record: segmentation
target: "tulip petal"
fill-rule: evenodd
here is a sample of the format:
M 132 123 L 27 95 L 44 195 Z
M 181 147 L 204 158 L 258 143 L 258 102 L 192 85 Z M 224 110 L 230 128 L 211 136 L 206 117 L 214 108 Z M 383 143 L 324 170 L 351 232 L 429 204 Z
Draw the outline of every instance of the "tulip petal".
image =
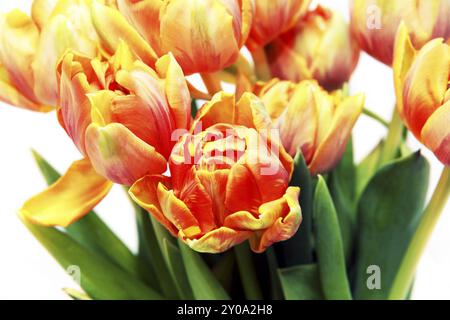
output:
M 263 205 L 260 210 L 263 215 L 273 215 L 272 211 L 275 210 L 282 209 L 283 211 L 274 223 L 262 232 L 255 232 L 250 239 L 250 244 L 253 251 L 257 253 L 261 253 L 263 252 L 274 243 L 287 240 L 293 236 L 297 231 L 301 223 L 302 219 L 301 209 L 298 201 L 300 189 L 296 187 L 289 187 L 286 191 L 285 195 L 283 196 L 284 204 L 278 203 L 277 201 Z
M 104 198 L 111 188 L 112 183 L 96 173 L 87 158 L 79 161 L 74 162 L 65 174 L 58 181 L 43 192 L 28 200 L 21 209 L 21 213 L 25 218 L 33 223 L 48 226 L 59 226 L 66 227 L 77 220 L 81 218 L 90 211 Z
M 167 100 L 173 114 L 176 128 L 183 128 L 187 129 L 191 120 L 191 96 L 182 70 L 171 53 L 164 56 L 157 61 L 156 68 L 160 76 L 165 79 L 165 89 Z
M 95 169 L 104 176 L 117 183 L 125 185 L 131 185 L 137 180 L 148 174 L 161 174 L 165 172 L 167 168 L 166 161 L 163 156 L 156 151 L 154 147 L 149 145 L 140 139 L 122 124 L 116 123 L 112 123 L 102 127 L 93 122 L 86 130 L 86 151 Z
M 363 94 L 359 94 L 354 96 L 346 98 L 337 106 L 328 134 L 318 147 L 311 162 L 308 167 L 312 174 L 322 173 L 327 171 L 336 165 L 341 159 L 348 141 L 351 135 L 352 129 L 363 109 L 365 98 Z
M 422 141 L 428 148 L 434 152 L 436 156 L 444 165 L 449 166 L 450 164 L 450 125 L 449 127 L 450 119 L 450 101 L 447 101 L 444 105 L 438 108 L 430 117 L 425 124 L 423 128 L 421 133 Z
M 395 88 L 397 101 L 397 105 L 400 115 L 404 116 L 403 115 L 403 89 L 405 77 L 414 61 L 416 56 L 417 52 L 412 44 L 406 25 L 402 22 L 398 29 L 395 44 L 393 63 L 392 68 L 393 68 Z
M 179 234 L 179 238 L 195 251 L 203 253 L 212 253 L 212 254 L 225 252 L 234 246 L 239 244 L 248 239 L 251 233 L 247 231 L 238 231 L 225 227 L 221 227 L 210 232 L 198 239 L 189 239 L 181 230 Z
M 111 53 L 114 53 L 117 49 L 122 40 L 124 41 L 129 45 L 130 49 L 148 65 L 153 67 L 157 59 L 157 55 L 149 44 L 143 40 L 136 30 L 132 28 L 123 16 L 116 10 L 101 4 L 96 1 L 92 1 L 91 11 L 93 23 L 98 34 L 102 41 L 103 46 Z
M 249 128 L 254 128 L 258 130 L 268 130 L 271 128 L 272 122 L 268 113 L 262 101 L 252 93 L 246 92 L 242 96 L 236 104 L 237 111 L 235 115 L 235 119 L 232 124 L 245 126 Z
M 9 76 L 9 83 L 20 91 L 20 93 L 30 101 L 37 104 L 37 100 L 33 90 L 34 81 L 33 72 L 31 68 L 31 64 L 38 44 L 39 36 L 39 32 L 33 21 L 25 14 L 18 10 L 14 10 L 5 15 L 0 15 L 0 30 L 3 30 L 0 34 L 0 63 L 7 72 Z
M 51 15 L 58 1 L 59 0 L 34 0 L 31 7 L 31 14 L 32 18 L 38 26 L 41 30 L 42 29 L 44 25 L 48 22 Z
M 421 131 L 426 121 L 436 109 L 442 105 L 447 90 L 450 71 L 450 47 L 443 43 L 442 39 L 435 39 L 426 44 L 419 52 L 411 68 L 406 76 L 403 92 L 403 115 L 408 127 L 416 137 L 420 138 Z
M 163 215 L 159 202 L 157 195 L 157 189 L 160 183 L 166 186 L 170 186 L 168 177 L 157 175 L 148 175 L 136 181 L 133 185 L 129 190 L 129 193 L 132 199 L 140 206 L 146 210 L 160 223 L 167 228 L 174 237 L 176 237 L 178 233 L 178 229 Z
M 219 92 L 214 95 L 212 99 L 208 102 L 200 109 L 196 118 L 192 126 L 191 132 L 198 133 L 209 128 L 218 123 L 234 124 L 236 110 L 235 109 L 235 99 L 234 95 L 229 93 L 223 92 Z
M 181 66 L 185 74 L 187 75 L 197 72 L 205 73 L 218 71 L 218 70 L 229 66 L 235 62 L 239 55 L 239 47 L 235 37 L 233 23 L 234 17 L 230 14 L 225 6 L 218 1 L 175 0 L 165 3 L 160 13 L 161 24 L 160 25 L 160 33 L 163 52 L 172 52 Z

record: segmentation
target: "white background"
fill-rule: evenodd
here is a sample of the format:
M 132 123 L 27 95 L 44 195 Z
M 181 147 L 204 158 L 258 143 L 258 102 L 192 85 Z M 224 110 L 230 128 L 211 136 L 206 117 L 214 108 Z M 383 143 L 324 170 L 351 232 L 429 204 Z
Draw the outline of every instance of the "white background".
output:
M 55 113 L 39 114 L 11 107 L 0 103 L 0 148 L 1 152 L 0 173 L 0 299 L 67 299 L 61 288 L 66 287 L 76 287 L 74 283 L 21 224 L 16 215 L 17 210 L 26 199 L 44 189 L 45 183 L 34 163 L 30 152 L 31 148 L 35 149 L 51 162 L 62 173 L 74 160 L 79 159 L 80 155 L 57 123 Z M 419 268 L 413 298 L 418 299 L 450 299 L 450 231 L 450 206 L 448 205 L 433 235 Z M 391 70 L 363 53 L 358 67 L 351 81 L 351 92 L 364 92 L 367 96 L 367 106 L 389 120 L 391 114 L 394 98 Z M 100 205 L 97 210 L 101 216 L 133 250 L 137 247 L 137 241 L 132 210 L 121 188 L 117 186 Z M 357 124 L 354 136 L 357 159 L 361 159 L 385 134 L 385 129 L 375 122 L 363 116 Z M 28 11 L 31 0 L 1 1 L 0 12 L 6 12 L 15 7 Z M 432 164 L 431 191 L 436 185 L 442 166 L 428 150 L 423 151 Z M 335 8 L 348 18 L 348 1 L 320 1 L 323 5 Z M 414 149 L 422 148 L 420 144 L 410 137 L 410 146 Z

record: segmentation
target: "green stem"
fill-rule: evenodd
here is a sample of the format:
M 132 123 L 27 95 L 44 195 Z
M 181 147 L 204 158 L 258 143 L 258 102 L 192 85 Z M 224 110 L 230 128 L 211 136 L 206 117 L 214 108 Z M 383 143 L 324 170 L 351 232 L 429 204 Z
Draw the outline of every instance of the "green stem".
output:
M 418 264 L 430 237 L 446 204 L 450 194 L 450 167 L 445 167 L 440 178 L 439 182 L 431 199 L 427 207 L 424 212 L 422 219 L 410 243 L 402 262 L 390 292 L 389 299 L 394 300 L 400 300 L 406 298 L 411 287 Z
M 398 150 L 402 142 L 403 138 L 403 132 L 404 126 L 401 118 L 396 108 L 395 107 L 393 114 L 392 119 L 389 125 L 389 130 L 383 149 L 381 157 L 381 165 L 385 164 L 396 158 Z
M 389 123 L 384 119 L 377 114 L 373 112 L 366 108 L 363 109 L 363 114 L 364 114 L 369 117 L 375 120 L 384 126 L 388 128 L 389 128 Z
M 247 300 L 262 300 L 261 289 L 256 275 L 256 271 L 252 260 L 251 253 L 247 242 L 239 245 L 234 248 L 240 274 L 240 276 L 245 293 Z
M 267 81 L 271 79 L 271 73 L 266 54 L 264 50 L 264 46 L 251 52 L 254 62 L 255 66 L 255 70 L 257 78 L 262 81 Z

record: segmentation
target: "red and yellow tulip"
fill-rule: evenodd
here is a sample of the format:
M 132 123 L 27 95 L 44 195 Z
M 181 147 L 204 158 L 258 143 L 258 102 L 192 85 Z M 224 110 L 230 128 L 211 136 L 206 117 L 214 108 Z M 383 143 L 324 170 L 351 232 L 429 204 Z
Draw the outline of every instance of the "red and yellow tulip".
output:
M 254 252 L 262 252 L 273 243 L 289 239 L 297 230 L 301 222 L 301 210 L 298 202 L 299 188 L 288 186 L 293 169 L 292 159 L 286 153 L 278 152 L 282 147 L 275 141 L 259 133 L 256 129 L 232 124 L 216 123 L 197 134 L 184 135 L 175 146 L 170 159 L 171 180 L 161 176 L 149 175 L 136 182 L 129 191 L 136 202 L 146 209 L 174 235 L 178 237 L 196 251 L 211 253 L 222 252 L 248 239 Z M 211 120 L 214 118 L 214 106 L 207 117 Z M 216 98 L 222 102 L 231 101 L 229 95 L 226 99 Z M 233 111 L 236 105 L 222 106 Z M 244 105 L 249 101 L 237 104 Z
M 36 111 L 47 111 L 56 106 L 58 98 L 58 87 L 56 71 L 56 67 L 63 54 L 69 49 L 92 58 L 98 54 L 98 41 L 96 33 L 91 22 L 90 9 L 91 0 L 76 0 L 60 1 L 41 0 L 33 2 L 31 17 L 18 10 L 14 10 L 7 14 L 0 16 L 0 73 L 0 100 L 10 104 Z
M 324 87 L 330 90 L 337 89 L 348 81 L 356 66 L 359 59 L 359 46 L 351 36 L 348 24 L 340 14 L 319 6 L 314 10 L 309 12 L 290 30 L 282 35 L 267 46 L 266 51 L 272 75 L 281 79 L 296 82 L 308 79 L 316 79 Z
M 252 51 L 262 47 L 276 38 L 281 34 L 292 28 L 301 17 L 306 12 L 311 1 L 309 0 L 273 0 L 269 1 L 265 0 L 255 0 L 255 14 L 249 38 L 247 42 L 248 48 Z
M 286 81 L 280 81 L 276 79 L 256 89 L 256 91 L 261 98 L 273 123 L 274 127 L 279 129 L 282 145 L 292 157 L 300 150 L 312 174 L 324 173 L 332 169 L 341 159 L 355 123 L 364 108 L 364 95 L 360 94 L 345 98 L 342 91 L 337 91 L 330 94 L 319 86 L 315 81 L 304 81 L 297 84 Z
M 190 113 L 191 99 L 182 71 L 172 55 L 167 55 L 159 59 L 154 70 L 141 62 L 134 60 L 132 52 L 124 45 L 119 48 L 111 63 L 103 62 L 97 59 L 91 60 L 68 53 L 60 65 L 61 91 L 60 108 L 58 112 L 60 122 L 82 153 L 89 158 L 97 172 L 112 181 L 121 184 L 130 185 L 146 174 L 161 174 L 166 171 L 167 166 L 166 161 L 175 142 L 171 134 L 178 129 L 188 129 L 191 119 Z
M 416 48 L 419 48 L 432 39 L 441 37 L 446 38 L 450 37 L 450 2 L 447 0 L 404 0 L 400 1 L 384 0 L 351 0 L 351 26 L 353 34 L 359 43 L 362 49 L 375 58 L 384 63 L 391 66 L 393 59 L 394 44 L 397 30 L 402 20 L 406 24 L 413 44 Z
M 181 66 L 185 74 L 215 72 L 231 65 L 238 59 L 240 50 L 247 39 L 253 16 L 253 0 L 208 0 L 204 1 L 184 0 L 117 0 L 117 7 L 130 23 L 128 25 L 121 15 L 113 9 L 102 6 L 95 6 L 94 23 L 105 42 L 114 45 L 119 38 L 130 42 L 141 42 L 134 36 L 130 39 L 125 39 L 126 35 L 131 33 L 130 24 L 136 29 L 158 56 L 171 52 Z
M 399 112 L 406 125 L 416 138 L 429 148 L 444 165 L 450 166 L 450 49 L 450 45 L 441 39 L 434 39 L 418 50 L 414 46 L 407 29 L 406 25 L 402 24 L 398 30 L 393 65 L 395 80 L 395 86 Z

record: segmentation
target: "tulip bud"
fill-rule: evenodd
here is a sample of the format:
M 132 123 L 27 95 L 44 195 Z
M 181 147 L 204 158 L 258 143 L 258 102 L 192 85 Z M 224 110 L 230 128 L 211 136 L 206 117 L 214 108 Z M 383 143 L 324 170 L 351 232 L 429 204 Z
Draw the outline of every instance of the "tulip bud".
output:
M 32 19 L 17 9 L 5 15 L 0 16 L 0 63 L 0 100 L 21 107 L 37 111 L 49 111 L 56 105 L 58 98 L 58 91 L 56 67 L 63 54 L 69 49 L 93 58 L 98 54 L 98 40 L 91 21 L 89 4 L 91 0 L 74 0 L 62 1 L 38 0 L 33 3 L 32 10 Z
M 418 51 L 414 46 L 406 27 L 403 23 L 398 30 L 395 48 L 393 66 L 396 92 L 399 112 L 406 125 L 416 138 L 429 148 L 444 165 L 450 166 L 450 128 L 449 124 L 450 118 L 450 45 L 441 39 L 435 39 L 427 43 Z
M 262 252 L 275 242 L 289 239 L 297 230 L 301 221 L 301 211 L 298 201 L 299 187 L 288 187 L 293 168 L 292 160 L 285 165 L 279 157 L 277 143 L 262 135 L 254 129 L 230 124 L 219 123 L 211 126 L 201 132 L 183 136 L 174 148 L 169 162 L 171 175 L 171 180 L 161 176 L 146 176 L 135 183 L 130 190 L 130 194 L 137 203 L 147 210 L 175 236 L 177 236 L 194 250 L 207 253 L 218 253 L 226 251 L 231 247 L 249 239 L 253 251 Z
M 311 0 L 255 0 L 255 14 L 249 38 L 247 44 L 248 48 L 252 51 L 264 46 L 295 25 L 296 23 L 307 10 Z
M 211 0 L 205 1 L 183 0 L 118 0 L 117 4 L 120 11 L 150 45 L 159 57 L 171 51 L 179 63 L 185 74 L 215 72 L 229 66 L 235 62 L 239 56 L 240 49 L 244 44 L 248 36 L 253 14 L 252 0 Z M 98 28 L 110 28 L 103 22 L 104 18 L 101 14 L 95 17 Z M 106 36 L 114 37 L 112 33 Z
M 59 115 L 60 122 L 83 154 L 89 158 L 96 171 L 112 181 L 121 184 L 130 185 L 146 174 L 163 174 L 167 168 L 166 161 L 175 142 L 172 133 L 177 129 L 188 129 L 190 122 L 190 95 L 181 69 L 172 56 L 167 55 L 159 59 L 154 70 L 139 61 L 135 61 L 131 52 L 124 44 L 109 63 L 97 59 L 91 60 L 68 53 L 64 58 L 59 68 L 60 78 L 60 93 L 61 97 Z
M 400 1 L 384 0 L 351 0 L 351 26 L 352 32 L 363 50 L 378 60 L 390 66 L 392 64 L 395 38 L 397 30 L 403 20 L 410 32 L 412 42 L 415 47 L 420 48 L 431 39 L 442 37 L 446 38 L 450 37 L 450 0 L 404 0 Z
M 350 97 L 343 97 L 343 93 L 339 91 L 329 94 L 314 81 L 304 81 L 297 84 L 285 81 L 273 80 L 273 81 L 255 90 L 261 98 L 273 122 L 273 126 L 279 129 L 282 144 L 288 153 L 293 157 L 300 150 L 312 174 L 323 173 L 330 170 L 339 162 L 343 155 L 353 127 L 362 111 L 364 104 L 364 96 L 360 94 Z
M 330 91 L 339 88 L 348 81 L 356 66 L 359 59 L 359 47 L 350 34 L 348 25 L 342 16 L 338 13 L 319 6 L 313 11 L 308 12 L 295 27 L 282 35 L 266 47 L 267 56 L 273 76 L 286 80 L 297 82 L 308 79 L 316 79 L 324 87 Z

